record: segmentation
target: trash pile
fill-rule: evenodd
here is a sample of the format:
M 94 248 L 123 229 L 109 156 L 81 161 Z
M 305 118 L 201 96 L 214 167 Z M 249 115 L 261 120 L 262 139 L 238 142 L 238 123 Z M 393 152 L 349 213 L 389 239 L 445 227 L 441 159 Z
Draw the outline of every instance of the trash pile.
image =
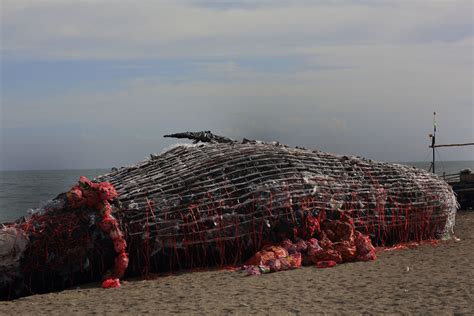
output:
M 338 264 L 346 262 L 363 261 L 375 260 L 376 256 L 375 249 L 372 244 L 370 238 L 355 229 L 353 220 L 343 215 L 343 220 L 326 220 L 321 225 L 321 229 L 314 233 L 318 238 L 302 239 L 298 239 L 294 242 L 287 238 L 277 245 L 269 245 L 265 246 L 244 264 L 243 269 L 245 269 L 249 275 L 258 275 L 271 272 L 275 272 L 313 265 L 319 268 L 333 267 Z

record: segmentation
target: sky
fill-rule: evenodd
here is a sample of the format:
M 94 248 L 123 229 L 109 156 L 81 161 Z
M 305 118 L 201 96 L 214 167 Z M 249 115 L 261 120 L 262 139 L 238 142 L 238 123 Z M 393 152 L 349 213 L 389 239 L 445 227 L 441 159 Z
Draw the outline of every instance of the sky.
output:
M 474 118 L 473 1 L 382 1 L 223 1 L 1 0 L 0 170 L 105 168 L 125 166 L 141 160 L 151 153 L 158 153 L 175 142 L 161 136 L 174 132 L 207 130 L 236 139 L 246 138 L 280 142 L 335 153 L 357 155 L 384 161 L 421 161 L 430 159 L 428 134 L 433 130 L 433 111 L 437 112 L 437 143 L 474 142 Z M 474 160 L 474 147 L 439 149 L 437 158 L 444 160 Z

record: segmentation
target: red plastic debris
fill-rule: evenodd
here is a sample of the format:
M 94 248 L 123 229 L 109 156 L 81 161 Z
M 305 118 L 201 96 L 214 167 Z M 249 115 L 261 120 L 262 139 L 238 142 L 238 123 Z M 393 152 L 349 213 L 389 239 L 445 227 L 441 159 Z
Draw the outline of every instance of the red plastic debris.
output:
M 294 243 L 288 239 L 283 240 L 279 245 L 267 245 L 260 251 L 247 261 L 244 267 L 249 275 L 257 275 L 265 273 L 297 268 L 303 265 L 314 265 L 319 268 L 325 268 L 332 267 L 339 263 L 357 261 L 367 261 L 376 259 L 376 253 L 369 237 L 355 230 L 353 222 L 348 217 L 344 217 L 339 220 L 325 220 L 322 224 L 320 230 L 313 230 L 311 236 L 319 235 L 320 240 L 313 237 L 307 240 L 299 239 Z M 309 221 L 312 227 L 319 227 L 319 224 Z M 308 233 L 308 227 L 306 224 L 304 232 Z
M 319 268 L 328 268 L 333 267 L 337 265 L 338 264 L 334 261 L 328 260 L 330 261 L 320 261 L 316 263 L 316 267 Z
M 270 251 L 259 251 L 244 264 L 247 265 L 252 265 L 256 266 L 261 265 L 266 265 L 272 260 L 276 260 L 274 252 Z
M 314 234 L 315 233 L 320 231 L 320 226 L 318 218 L 315 217 L 308 212 L 305 215 L 305 216 L 304 220 L 301 226 L 297 228 L 295 228 L 295 235 L 303 239 L 307 239 L 311 238 Z
M 357 248 L 357 260 L 362 261 L 376 260 L 376 252 L 374 247 L 371 242 L 369 237 L 364 235 L 360 232 L 356 232 L 355 243 L 355 244 Z
M 355 261 L 357 253 L 357 248 L 353 241 L 342 241 L 341 242 L 337 242 L 333 244 L 333 246 L 334 250 L 340 253 L 342 261 L 344 262 L 348 262 Z
M 288 257 L 288 251 L 284 248 L 280 246 L 275 246 L 271 245 L 269 246 L 265 246 L 263 249 L 263 251 L 273 252 L 275 257 L 275 258 L 279 259 L 280 258 Z
M 308 242 L 305 241 L 301 239 L 295 243 L 295 245 L 297 252 L 303 253 L 301 252 L 306 252 L 308 247 Z
M 85 177 L 81 176 L 78 184 L 73 187 L 67 194 L 68 202 L 72 208 L 79 208 L 84 206 L 91 207 L 103 206 L 103 202 L 107 201 L 111 201 L 118 195 L 112 184 L 106 182 L 94 183 Z
M 262 250 L 258 252 L 251 258 L 247 261 L 244 267 L 250 275 L 258 275 L 264 273 L 271 272 L 275 272 L 284 270 L 293 269 L 297 268 L 301 266 L 302 260 L 301 253 L 297 252 L 289 254 L 288 250 L 281 246 L 266 246 Z M 287 246 L 294 246 L 288 239 Z
M 322 250 L 316 253 L 312 256 L 310 256 L 311 262 L 316 263 L 320 261 L 334 261 L 337 263 L 341 263 L 343 262 L 341 254 L 337 251 L 332 249 L 322 249 Z
M 117 193 L 113 185 L 107 182 L 94 183 L 85 177 L 81 176 L 78 184 L 73 187 L 67 194 L 68 203 L 73 208 L 90 207 L 98 210 L 102 217 L 102 221 L 98 223 L 99 228 L 110 237 L 114 245 L 114 250 L 118 253 L 110 277 L 103 282 L 103 287 L 121 287 L 118 278 L 123 276 L 128 265 L 129 259 L 125 251 L 127 244 L 120 229 L 117 221 L 112 215 L 112 208 L 109 202 L 117 197 Z
M 102 282 L 102 288 L 106 289 L 107 288 L 120 288 L 121 286 L 120 282 L 118 278 L 112 279 L 113 278 L 108 278 Z
M 416 248 L 421 245 L 429 244 L 432 246 L 437 246 L 440 242 L 439 240 L 431 239 L 429 240 L 424 240 L 417 242 L 414 241 L 410 242 L 399 243 L 395 245 L 388 247 L 381 247 L 377 250 L 389 251 L 398 250 L 412 249 Z
M 114 267 L 112 271 L 112 275 L 118 277 L 122 277 L 128 265 L 129 261 L 127 254 L 124 252 L 122 252 L 115 258 L 114 263 Z

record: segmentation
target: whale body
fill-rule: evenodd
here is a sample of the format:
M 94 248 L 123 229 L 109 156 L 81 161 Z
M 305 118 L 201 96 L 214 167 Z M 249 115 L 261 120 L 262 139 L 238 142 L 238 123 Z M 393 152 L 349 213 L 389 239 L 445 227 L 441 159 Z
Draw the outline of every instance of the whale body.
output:
M 111 203 L 112 212 L 126 241 L 129 263 L 126 272 L 128 276 L 191 268 L 240 264 L 262 248 L 263 244 L 280 242 L 286 238 L 295 239 L 310 220 L 337 219 L 343 215 L 351 218 L 356 229 L 369 236 L 374 244 L 385 245 L 414 240 L 448 238 L 452 236 L 457 206 L 456 197 L 448 184 L 438 177 L 423 170 L 398 164 L 368 160 L 360 157 L 339 155 L 301 148 L 293 148 L 280 144 L 244 140 L 238 142 L 206 133 L 176 136 L 196 139 L 198 143 L 177 145 L 163 153 L 131 166 L 121 168 L 93 179 L 94 183 L 107 182 L 112 184 L 118 195 Z M 0 292 L 2 300 L 34 293 L 52 291 L 81 283 L 99 280 L 111 268 L 115 256 L 113 242 L 97 227 L 102 217 L 92 207 L 70 208 L 67 194 L 61 194 L 36 214 L 6 225 L 0 232 Z

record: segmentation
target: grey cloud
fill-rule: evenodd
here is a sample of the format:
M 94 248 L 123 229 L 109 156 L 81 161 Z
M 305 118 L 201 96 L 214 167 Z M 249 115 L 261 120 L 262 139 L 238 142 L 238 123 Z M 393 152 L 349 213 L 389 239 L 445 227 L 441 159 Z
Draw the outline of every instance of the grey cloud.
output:
M 3 2 L 2 25 L 3 41 L 2 50 L 15 58 L 157 58 L 173 56 L 226 56 L 292 54 L 301 52 L 316 45 L 342 44 L 346 45 L 359 43 L 372 44 L 459 40 L 472 36 L 471 19 L 472 5 L 471 1 L 443 2 L 411 1 L 398 3 L 394 5 L 375 5 L 371 2 L 365 3 L 342 2 L 337 6 L 324 3 L 304 2 L 297 4 L 287 3 L 257 7 L 248 10 L 236 9 L 218 11 L 205 7 L 197 7 L 178 2 L 142 1 L 137 5 L 132 1 L 111 2 L 106 1 L 75 2 L 8 0 Z
M 145 1 L 136 6 L 134 2 L 70 2 L 17 0 L 2 2 L 2 53 L 8 60 L 43 59 L 129 59 L 175 57 L 195 60 L 194 72 L 171 79 L 163 76 L 138 76 L 113 83 L 113 88 L 90 91 L 81 87 L 34 100 L 4 99 L 1 109 L 1 168 L 109 167 L 129 164 L 171 144 L 173 140 L 161 139 L 163 134 L 176 131 L 209 129 L 237 139 L 242 137 L 281 141 L 285 143 L 340 153 L 357 154 L 381 160 L 422 160 L 426 153 L 433 109 L 439 113 L 439 142 L 472 141 L 474 134 L 473 128 L 472 21 L 470 1 L 440 2 L 415 1 L 377 4 L 373 1 L 365 1 L 360 5 L 342 1 L 336 4 L 314 5 L 312 1 L 291 5 L 284 3 L 218 10 L 203 6 Z M 242 66 L 235 60 L 243 56 L 250 59 L 280 58 L 283 63 L 286 56 L 303 61 L 298 70 L 274 72 Z M 445 159 L 474 159 L 472 149 L 442 153 Z

